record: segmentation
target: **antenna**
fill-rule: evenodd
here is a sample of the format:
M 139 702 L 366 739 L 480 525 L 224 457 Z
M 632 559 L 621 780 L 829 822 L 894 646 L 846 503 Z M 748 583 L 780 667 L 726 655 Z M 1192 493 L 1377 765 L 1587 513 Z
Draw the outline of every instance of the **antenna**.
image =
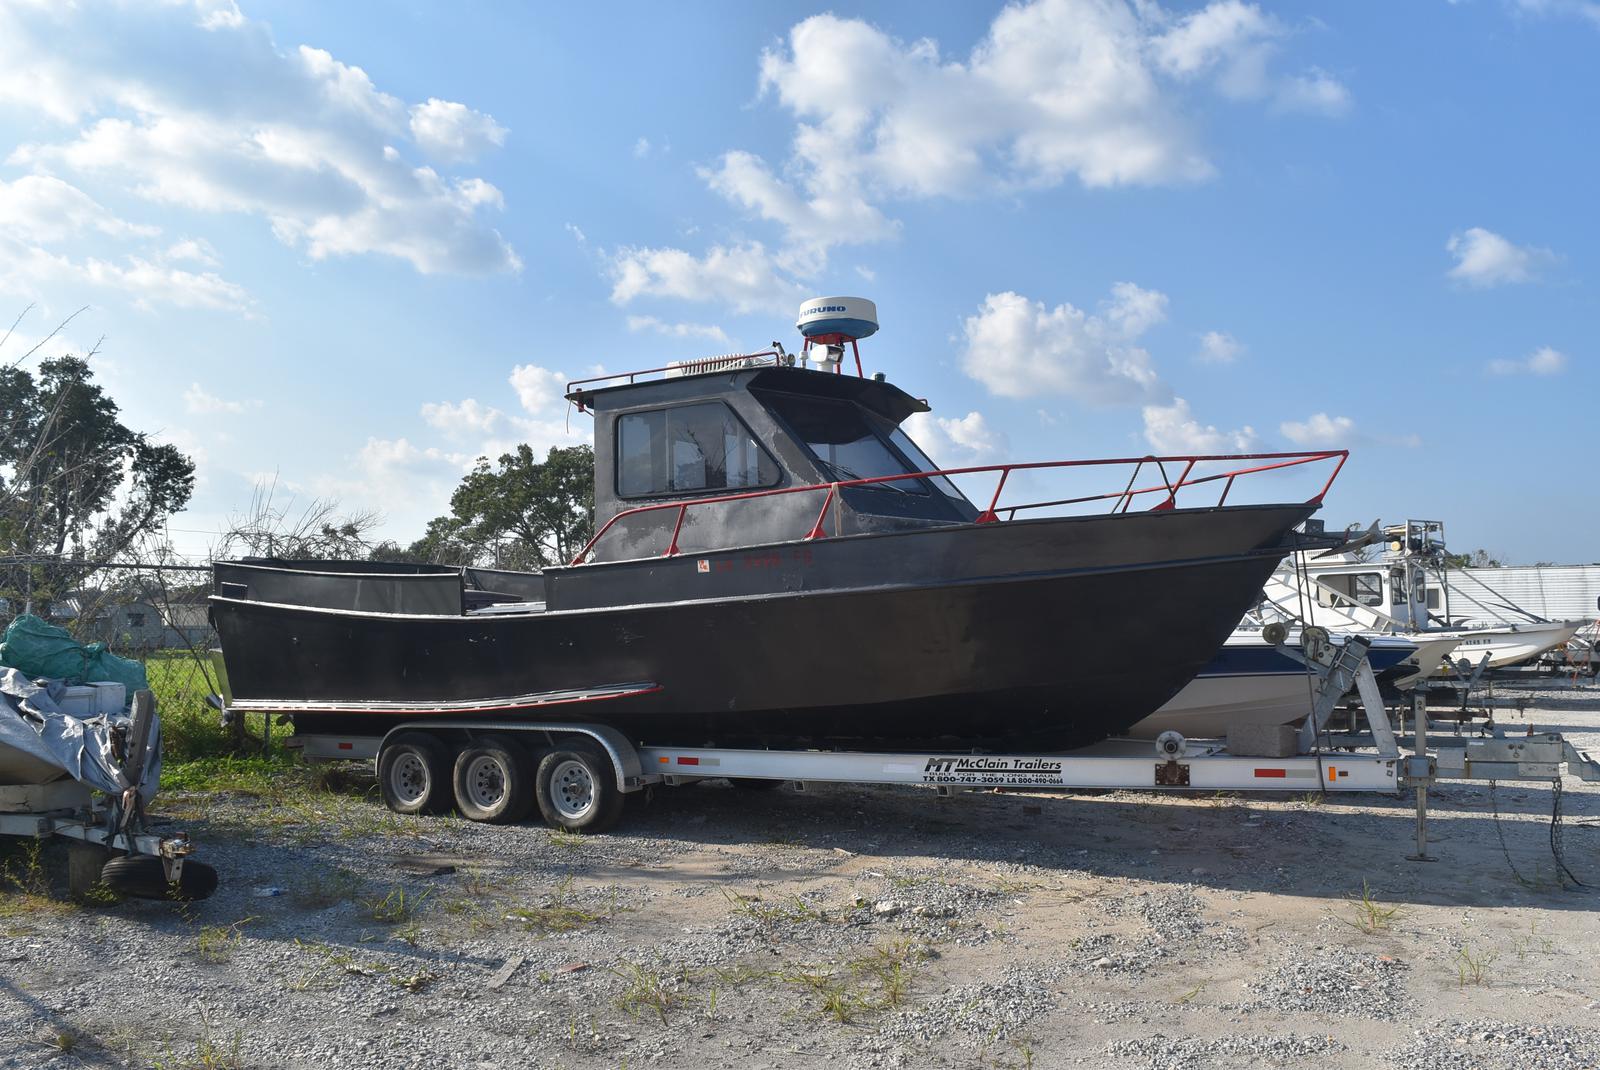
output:
M 848 342 L 854 355 L 858 376 L 864 377 L 857 341 L 875 334 L 879 328 L 876 306 L 871 300 L 853 297 L 819 297 L 801 303 L 796 326 L 804 338 L 801 358 L 819 365 L 820 370 L 826 370 L 831 365 L 835 374 L 841 371 L 844 344 Z M 813 346 L 819 348 L 821 353 L 812 356 Z

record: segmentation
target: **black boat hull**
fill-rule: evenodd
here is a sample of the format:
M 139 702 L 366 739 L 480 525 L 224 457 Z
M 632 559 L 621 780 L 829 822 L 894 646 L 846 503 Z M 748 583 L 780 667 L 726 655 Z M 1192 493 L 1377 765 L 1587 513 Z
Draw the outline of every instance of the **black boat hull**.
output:
M 297 731 L 378 734 L 408 718 L 394 707 L 352 713 L 373 700 L 415 704 L 411 716 L 439 716 L 426 705 L 635 685 L 634 694 L 532 709 L 475 710 L 470 717 L 604 722 L 649 745 L 791 745 L 884 748 L 972 746 L 1014 750 L 1068 750 L 1120 732 L 1161 706 L 1197 673 L 1226 639 L 1283 554 L 1282 536 L 1313 507 L 1283 506 L 968 526 L 700 554 L 696 557 L 585 566 L 548 573 L 552 612 L 452 618 L 344 612 L 218 598 L 213 603 L 236 705 L 295 709 Z M 597 601 L 616 601 L 622 577 L 648 570 L 651 594 L 677 590 L 677 600 L 601 608 L 588 605 L 579 581 L 594 579 Z M 1178 546 L 1204 555 L 1174 559 Z M 917 567 L 924 557 L 941 562 L 936 570 Z M 918 573 L 943 581 L 914 583 Z

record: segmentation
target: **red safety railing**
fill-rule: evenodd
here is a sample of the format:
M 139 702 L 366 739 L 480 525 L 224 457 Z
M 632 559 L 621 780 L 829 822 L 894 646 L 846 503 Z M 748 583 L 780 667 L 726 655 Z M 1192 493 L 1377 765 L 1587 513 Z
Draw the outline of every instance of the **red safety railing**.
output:
M 619 512 L 606 521 L 570 563 L 583 565 L 595 546 L 619 521 L 633 516 L 666 510 L 678 511 L 669 544 L 662 556 L 675 556 L 680 552 L 678 542 L 688 509 L 776 496 L 821 492 L 825 497 L 805 540 L 827 538 L 825 522 L 842 489 L 915 480 L 998 472 L 996 488 L 975 523 L 997 523 L 1001 511 L 1011 520 L 1021 511 L 1113 500 L 1109 513 L 1127 513 L 1135 497 L 1163 492 L 1166 496 L 1150 509 L 1157 511 L 1175 508 L 1178 491 L 1218 481 L 1224 483 L 1216 506 L 1224 505 L 1238 477 L 1332 460 L 1336 462 L 1324 485 L 1307 503 L 1321 503 L 1348 458 L 1348 450 L 1306 452 L 1126 458 L 1037 462 L 944 469 L 863 478 L 644 505 Z M 1134 465 L 1127 484 L 1122 491 L 1000 507 L 999 500 L 1012 472 L 1106 466 Z M 1189 478 L 1198 463 L 1260 460 L 1268 462 L 1193 478 Z M 1144 466 L 1153 464 L 1161 472 L 1162 484 L 1134 487 Z M 1168 465 L 1184 465 L 1175 483 L 1167 477 Z

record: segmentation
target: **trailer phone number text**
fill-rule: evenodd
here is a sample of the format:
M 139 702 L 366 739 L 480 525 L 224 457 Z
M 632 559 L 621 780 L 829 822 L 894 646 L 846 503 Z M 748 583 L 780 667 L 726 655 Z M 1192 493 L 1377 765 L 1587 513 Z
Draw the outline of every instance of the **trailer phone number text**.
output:
M 1063 783 L 1061 762 L 1047 759 L 969 757 L 956 758 L 934 758 L 927 761 L 923 774 L 923 783 L 1010 786 L 1058 786 Z

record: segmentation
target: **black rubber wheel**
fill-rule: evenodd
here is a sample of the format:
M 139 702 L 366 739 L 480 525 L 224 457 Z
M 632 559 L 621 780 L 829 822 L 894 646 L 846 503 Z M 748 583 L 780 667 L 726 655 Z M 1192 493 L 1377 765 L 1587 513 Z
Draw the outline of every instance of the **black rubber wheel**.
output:
M 147 855 L 125 855 L 110 859 L 101 870 L 101 879 L 112 891 L 124 896 L 152 899 L 175 899 L 190 901 L 206 899 L 216 890 L 219 882 L 217 871 L 206 863 L 185 860 L 177 886 L 168 883 L 164 864 L 160 858 Z
M 533 786 L 528 755 L 520 744 L 504 736 L 489 735 L 474 740 L 459 753 L 454 764 L 453 785 L 457 809 L 463 816 L 475 821 L 500 824 L 517 822 L 527 817 L 534 804 Z
M 449 759 L 444 743 L 432 736 L 418 731 L 395 736 L 384 746 L 378 760 L 378 778 L 382 799 L 391 810 L 404 814 L 437 813 L 448 809 L 453 801 Z
M 545 754 L 539 762 L 536 783 L 538 806 L 545 821 L 552 826 L 574 831 L 599 832 L 611 827 L 620 818 L 624 802 L 611 761 L 594 748 L 580 744 L 560 745 Z
M 735 788 L 747 791 L 769 791 L 781 787 L 785 781 L 776 779 L 760 778 L 741 778 L 728 778 L 729 783 Z

